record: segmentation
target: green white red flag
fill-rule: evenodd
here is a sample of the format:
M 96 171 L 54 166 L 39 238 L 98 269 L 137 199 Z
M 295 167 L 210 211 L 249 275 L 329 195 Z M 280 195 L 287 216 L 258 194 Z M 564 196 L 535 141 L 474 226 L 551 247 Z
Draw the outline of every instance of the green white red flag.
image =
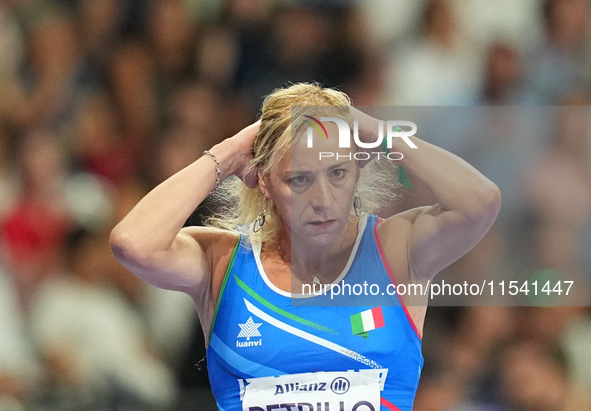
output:
M 379 328 L 384 327 L 385 324 L 382 309 L 381 307 L 377 307 L 372 309 L 366 310 L 362 312 L 354 314 L 350 317 L 351 319 L 352 330 L 354 335 L 359 335 L 365 338 L 369 337 L 369 331 Z

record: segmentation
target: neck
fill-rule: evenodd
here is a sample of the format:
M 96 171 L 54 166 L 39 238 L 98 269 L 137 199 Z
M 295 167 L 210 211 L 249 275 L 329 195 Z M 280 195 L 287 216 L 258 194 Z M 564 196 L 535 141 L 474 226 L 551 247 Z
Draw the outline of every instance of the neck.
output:
M 312 245 L 307 242 L 305 238 L 294 238 L 288 227 L 285 227 L 280 234 L 278 245 L 280 255 L 286 262 L 291 265 L 292 272 L 306 280 L 308 280 L 316 276 L 323 282 L 327 279 L 331 279 L 335 274 L 335 270 L 341 271 L 345 263 L 357 236 L 357 219 L 353 217 L 350 219 L 337 238 L 332 244 L 322 245 Z

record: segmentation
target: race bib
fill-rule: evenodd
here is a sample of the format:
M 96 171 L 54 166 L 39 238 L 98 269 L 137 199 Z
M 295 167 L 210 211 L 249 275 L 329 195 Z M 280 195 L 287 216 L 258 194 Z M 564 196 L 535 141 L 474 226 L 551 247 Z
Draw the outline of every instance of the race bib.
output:
M 241 398 L 243 402 L 242 411 L 380 411 L 380 393 L 383 389 L 388 370 L 384 369 L 338 372 L 321 372 L 297 374 L 241 380 Z

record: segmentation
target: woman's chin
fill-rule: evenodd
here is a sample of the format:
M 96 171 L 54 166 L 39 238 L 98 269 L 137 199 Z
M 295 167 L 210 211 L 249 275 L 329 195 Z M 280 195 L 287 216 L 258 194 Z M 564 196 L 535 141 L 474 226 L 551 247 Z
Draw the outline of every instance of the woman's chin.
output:
M 321 230 L 314 229 L 310 230 L 304 230 L 300 238 L 296 238 L 292 236 L 292 242 L 297 241 L 298 245 L 313 247 L 331 246 L 337 242 L 340 233 L 333 230 Z
M 319 235 L 307 237 L 305 241 L 301 245 L 312 248 L 332 246 L 336 241 L 337 237 L 330 235 L 327 234 L 323 235 Z

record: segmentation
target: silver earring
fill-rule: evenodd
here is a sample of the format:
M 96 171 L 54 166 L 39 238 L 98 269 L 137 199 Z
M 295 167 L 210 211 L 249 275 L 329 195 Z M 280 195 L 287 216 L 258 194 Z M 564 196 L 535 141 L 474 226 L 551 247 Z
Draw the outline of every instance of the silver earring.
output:
M 356 216 L 360 216 L 361 212 L 361 206 L 362 208 L 360 195 L 357 189 L 357 187 L 355 187 L 354 197 L 353 202 L 353 206 Z
M 263 191 L 263 210 L 256 219 L 253 224 L 253 232 L 257 233 L 261 229 L 264 224 L 266 219 L 267 203 L 267 197 L 266 199 L 265 194 Z

